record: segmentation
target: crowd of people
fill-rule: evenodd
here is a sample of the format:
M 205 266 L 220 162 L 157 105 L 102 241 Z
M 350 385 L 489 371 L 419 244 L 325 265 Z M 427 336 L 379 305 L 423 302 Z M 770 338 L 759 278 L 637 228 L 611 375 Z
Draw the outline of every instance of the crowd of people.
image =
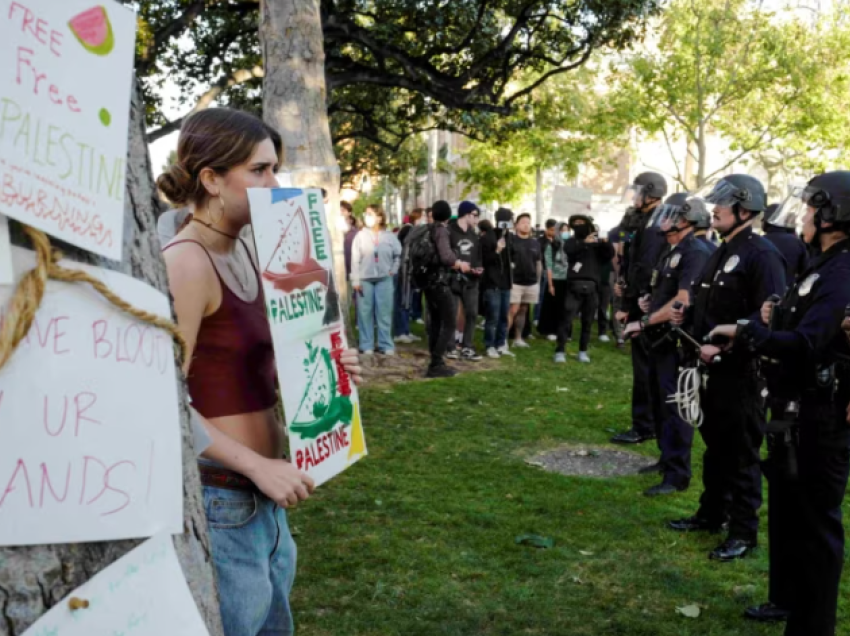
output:
M 845 555 L 841 508 L 850 464 L 850 171 L 820 174 L 780 205 L 767 206 L 764 186 L 751 175 L 729 174 L 702 194 L 669 193 L 663 176 L 644 172 L 633 181 L 630 206 L 616 230 L 603 234 L 586 214 L 571 217 L 566 225 L 550 221 L 537 235 L 528 216 L 500 208 L 493 221 L 481 220 L 477 205 L 464 201 L 455 213 L 444 200 L 412 213 L 398 233 L 390 232 L 380 207 L 367 208 L 361 230 L 347 207 L 346 263 L 356 301 L 361 351 L 344 352 L 340 364 L 359 382 L 359 355 L 394 355 L 396 344 L 411 342 L 410 321 L 425 320 L 431 359 L 426 375 L 437 378 L 455 375 L 447 359 L 479 359 L 473 343 L 478 315 L 483 311 L 486 354 L 498 358 L 526 345 L 535 319 L 539 333 L 553 341 L 555 364 L 561 364 L 577 318 L 579 361 L 587 362 L 591 328 L 596 320 L 602 339 L 612 330 L 620 346 L 630 342 L 633 378 L 631 427 L 611 440 L 624 445 L 658 442 L 660 482 L 645 495 L 667 497 L 690 487 L 693 432 L 698 429 L 705 443 L 700 504 L 694 515 L 668 522 L 672 531 L 728 532 L 709 557 L 717 562 L 744 558 L 756 546 L 763 475 L 770 481 L 768 520 L 770 579 L 768 602 L 746 609 L 746 616 L 760 621 L 787 620 L 785 636 L 831 636 L 835 633 L 838 590 Z M 208 109 L 186 119 L 181 130 L 176 162 L 158 180 L 159 189 L 175 204 L 186 206 L 189 215 L 163 249 L 178 325 L 190 349 L 184 366 L 196 421 L 205 436 L 199 464 L 225 634 L 293 633 L 289 596 L 295 575 L 296 553 L 284 509 L 310 497 L 314 482 L 285 459 L 270 329 L 265 314 L 256 255 L 239 234 L 250 222 L 247 188 L 275 186 L 281 148 L 280 135 L 254 116 L 226 109 Z M 710 227 L 721 240 L 715 244 L 705 235 Z M 762 235 L 752 225 L 763 214 Z M 759 456 L 766 438 L 767 458 Z

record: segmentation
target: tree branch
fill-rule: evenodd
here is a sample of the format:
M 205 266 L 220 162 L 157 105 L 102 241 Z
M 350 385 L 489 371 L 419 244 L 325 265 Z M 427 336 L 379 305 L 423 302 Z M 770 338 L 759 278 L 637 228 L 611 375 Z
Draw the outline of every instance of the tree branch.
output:
M 676 170 L 676 180 L 686 188 L 688 187 L 682 175 L 679 164 L 674 152 L 671 141 L 667 132 L 666 126 L 662 126 L 662 131 L 667 148 Z
M 196 0 L 184 9 L 182 14 L 162 29 L 154 34 L 152 43 L 137 56 L 135 66 L 137 77 L 144 77 L 150 70 L 161 50 L 170 40 L 180 35 L 206 8 L 207 0 Z

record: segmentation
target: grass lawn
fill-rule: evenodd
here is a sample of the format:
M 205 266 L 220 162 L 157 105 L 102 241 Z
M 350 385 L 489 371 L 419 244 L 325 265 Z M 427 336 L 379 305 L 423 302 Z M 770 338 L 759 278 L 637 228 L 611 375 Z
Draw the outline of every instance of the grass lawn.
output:
M 552 344 L 536 339 L 531 350 L 519 351 L 517 359 L 500 361 L 500 370 L 459 376 L 448 380 L 400 383 L 361 390 L 369 457 L 321 489 L 289 518 L 300 549 L 298 575 L 292 600 L 299 636 L 625 635 L 656 636 L 782 634 L 781 626 L 757 626 L 740 617 L 745 606 L 766 599 L 768 563 L 764 530 L 756 556 L 737 563 L 710 563 L 706 554 L 719 542 L 718 535 L 680 535 L 664 528 L 664 521 L 694 513 L 700 492 L 702 443 L 697 434 L 694 468 L 697 476 L 688 493 L 648 500 L 640 493 L 657 481 L 657 476 L 630 476 L 606 479 L 564 477 L 527 465 L 523 459 L 539 450 L 576 442 L 607 446 L 611 430 L 629 426 L 631 373 L 630 358 L 610 345 L 592 345 L 590 366 L 575 361 L 576 343 L 568 346 L 568 364 L 556 368 L 551 361 Z M 528 532 L 554 538 L 555 548 L 544 549 L 515 545 L 515 538 Z M 698 603 L 702 615 L 691 619 L 678 614 L 675 608 Z M 645 443 L 638 451 L 656 456 L 656 447 Z M 839 635 L 849 631 L 840 615 Z

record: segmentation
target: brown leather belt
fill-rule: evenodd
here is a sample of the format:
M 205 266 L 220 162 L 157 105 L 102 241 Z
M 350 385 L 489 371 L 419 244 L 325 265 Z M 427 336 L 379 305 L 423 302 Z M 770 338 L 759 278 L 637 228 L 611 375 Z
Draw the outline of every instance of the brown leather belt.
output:
M 198 464 L 199 468 L 201 483 L 207 486 L 257 493 L 261 492 L 251 480 L 240 474 L 224 468 L 205 464 Z

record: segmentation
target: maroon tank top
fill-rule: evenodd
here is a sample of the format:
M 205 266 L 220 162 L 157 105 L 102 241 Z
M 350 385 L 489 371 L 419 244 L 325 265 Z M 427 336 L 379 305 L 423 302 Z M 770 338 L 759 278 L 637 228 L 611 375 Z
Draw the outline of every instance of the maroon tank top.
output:
M 163 251 L 181 243 L 194 243 L 200 246 L 207 255 L 219 281 L 222 294 L 221 306 L 212 314 L 203 318 L 200 324 L 187 381 L 193 407 L 205 417 L 210 418 L 260 411 L 273 407 L 277 401 L 275 382 L 276 373 L 272 338 L 267 318 L 259 273 L 249 253 L 249 259 L 257 277 L 259 288 L 257 298 L 251 302 L 244 301 L 234 294 L 223 281 L 208 251 L 200 242 L 189 239 L 177 241 L 165 247 Z

